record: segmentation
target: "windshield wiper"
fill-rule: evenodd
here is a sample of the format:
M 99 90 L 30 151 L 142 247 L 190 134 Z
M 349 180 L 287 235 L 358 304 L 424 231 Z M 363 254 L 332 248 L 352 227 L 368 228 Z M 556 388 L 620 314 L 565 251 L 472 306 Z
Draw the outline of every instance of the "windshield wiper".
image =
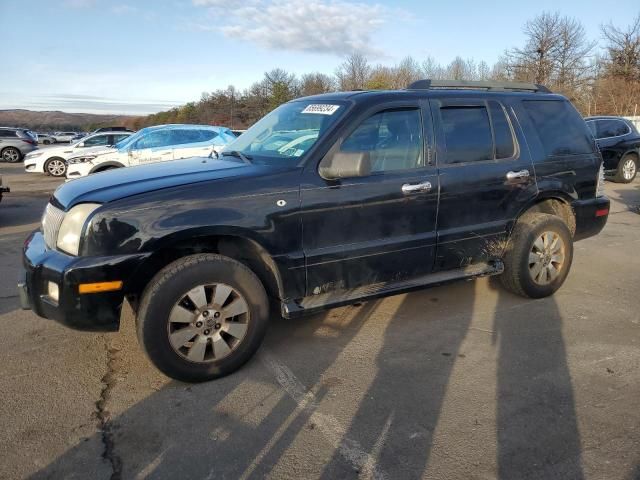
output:
M 249 161 L 253 158 L 252 157 L 241 152 L 236 150 L 233 150 L 229 151 L 225 151 L 221 152 L 222 157 L 223 156 L 230 156 L 241 159 L 241 160 L 247 164 L 251 164 L 253 162 Z

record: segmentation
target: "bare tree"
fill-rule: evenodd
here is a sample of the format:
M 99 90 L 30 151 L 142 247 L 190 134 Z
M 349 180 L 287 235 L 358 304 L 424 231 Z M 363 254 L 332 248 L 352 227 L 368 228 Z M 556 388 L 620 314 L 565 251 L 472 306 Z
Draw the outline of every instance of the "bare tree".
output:
M 370 74 L 371 68 L 366 57 L 360 53 L 351 53 L 338 68 L 335 73 L 340 90 L 351 90 L 364 89 Z
M 428 56 L 422 63 L 421 67 L 424 78 L 429 79 L 443 79 L 446 77 L 446 73 L 440 64 L 432 57 Z
M 393 80 L 392 88 L 406 88 L 408 85 L 421 78 L 420 65 L 412 57 L 408 56 L 401 61 L 395 69 L 394 82 Z
M 601 27 L 606 44 L 607 57 L 605 63 L 607 70 L 607 74 L 616 77 L 620 77 L 630 81 L 640 81 L 640 13 L 631 24 L 625 29 L 621 29 L 611 24 Z
M 314 95 L 334 91 L 336 86 L 334 80 L 328 75 L 318 72 L 305 74 L 301 77 L 300 86 L 300 94 L 303 96 Z

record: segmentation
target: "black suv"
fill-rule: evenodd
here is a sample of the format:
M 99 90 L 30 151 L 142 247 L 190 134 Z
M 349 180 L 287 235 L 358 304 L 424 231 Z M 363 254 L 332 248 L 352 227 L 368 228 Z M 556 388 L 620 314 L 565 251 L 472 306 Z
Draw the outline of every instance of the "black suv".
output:
M 25 275 L 19 286 L 23 307 L 79 330 L 118 330 L 122 302 L 126 297 L 136 313 L 139 341 L 154 364 L 171 378 L 202 382 L 238 369 L 256 351 L 265 333 L 272 305 L 286 318 L 452 281 L 499 274 L 505 287 L 527 298 L 551 296 L 565 281 L 572 262 L 573 242 L 599 233 L 608 219 L 609 201 L 602 193 L 602 159 L 587 125 L 566 98 L 533 84 L 419 82 L 402 91 L 364 91 L 328 94 L 294 100 L 269 113 L 215 158 L 196 158 L 105 172 L 70 182 L 58 188 L 46 208 L 42 228 L 29 237 L 24 248 Z
M 629 183 L 635 179 L 640 161 L 640 134 L 632 122 L 622 117 L 600 116 L 584 118 L 597 141 L 598 146 L 602 154 L 605 173 L 612 176 L 616 182 Z

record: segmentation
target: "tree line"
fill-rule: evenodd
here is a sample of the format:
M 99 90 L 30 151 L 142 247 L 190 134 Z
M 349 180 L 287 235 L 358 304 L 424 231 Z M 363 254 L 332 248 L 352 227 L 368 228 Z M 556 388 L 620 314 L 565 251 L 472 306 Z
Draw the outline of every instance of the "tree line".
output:
M 131 120 L 128 125 L 136 128 L 163 123 L 193 123 L 223 125 L 235 129 L 246 128 L 277 106 L 298 97 L 343 90 L 372 89 L 403 89 L 417 79 L 484 80 L 521 81 L 542 84 L 568 97 L 584 115 L 640 115 L 640 13 L 628 26 L 617 26 L 610 23 L 601 26 L 601 39 L 589 39 L 582 24 L 574 18 L 555 13 L 545 12 L 524 23 L 525 40 L 523 45 L 507 49 L 495 64 L 457 57 L 444 66 L 430 57 L 420 61 L 409 56 L 393 66 L 372 63 L 370 59 L 359 53 L 354 53 L 345 58 L 333 74 L 318 72 L 304 74 L 299 77 L 279 67 L 263 74 L 263 78 L 242 92 L 233 86 L 202 94 L 201 99 L 170 110 Z

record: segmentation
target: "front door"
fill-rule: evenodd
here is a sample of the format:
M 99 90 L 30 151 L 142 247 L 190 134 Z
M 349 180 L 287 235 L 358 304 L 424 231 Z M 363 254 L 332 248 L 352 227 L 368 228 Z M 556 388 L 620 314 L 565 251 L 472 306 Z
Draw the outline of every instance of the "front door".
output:
M 506 243 L 509 226 L 521 210 L 536 196 L 537 190 L 535 174 L 526 144 L 510 107 L 501 101 L 469 98 L 448 98 L 432 99 L 431 104 L 435 123 L 440 190 L 440 201 L 438 215 L 438 248 L 435 268 L 439 270 L 462 268 L 472 264 L 479 264 L 501 257 Z
M 138 140 L 133 144 L 129 153 L 129 160 L 131 165 L 137 165 L 169 160 L 173 160 L 173 130 L 164 129 L 150 132 Z
M 435 252 L 438 185 L 436 168 L 428 160 L 428 147 L 432 129 L 428 105 L 421 106 L 417 101 L 390 104 L 358 115 L 354 120 L 352 127 L 328 152 L 326 156 L 341 152 L 368 152 L 371 160 L 371 174 L 367 176 L 325 181 L 318 173 L 318 164 L 307 166 L 301 188 L 303 239 L 307 273 L 307 295 L 350 289 L 371 284 L 390 283 L 417 277 L 431 271 Z

